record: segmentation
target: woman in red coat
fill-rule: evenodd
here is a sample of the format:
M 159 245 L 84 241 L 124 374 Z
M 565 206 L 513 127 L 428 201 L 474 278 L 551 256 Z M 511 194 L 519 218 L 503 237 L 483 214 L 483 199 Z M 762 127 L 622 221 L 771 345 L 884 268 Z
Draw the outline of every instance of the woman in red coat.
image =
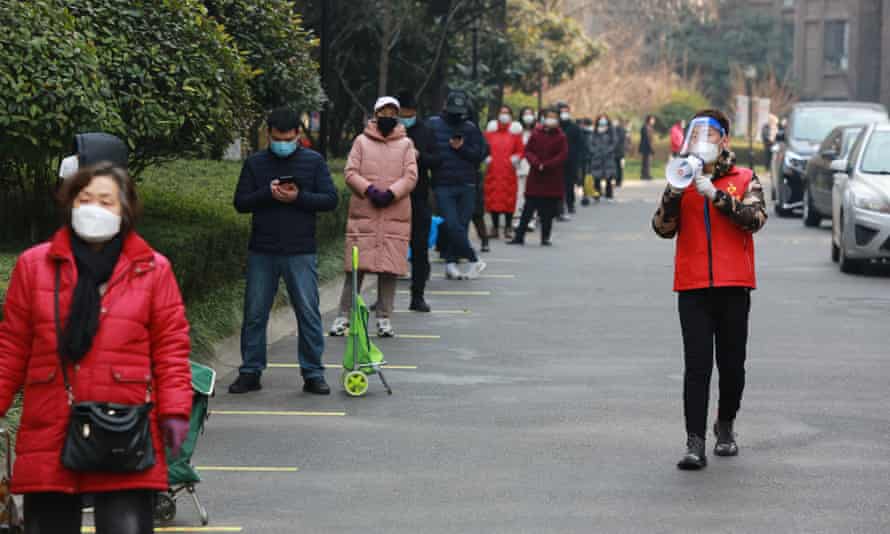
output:
M 175 457 L 187 435 L 192 399 L 188 358 L 190 350 L 189 329 L 181 296 L 169 261 L 152 249 L 132 228 L 140 208 L 133 182 L 126 172 L 107 163 L 83 169 L 67 181 L 60 193 L 60 204 L 67 223 L 47 242 L 24 252 L 18 260 L 9 285 L 0 330 L 0 415 L 8 410 L 16 393 L 24 387 L 23 410 L 18 436 L 11 491 L 24 495 L 25 532 L 76 534 L 81 531 L 81 494 L 95 494 L 95 521 L 98 534 L 145 534 L 153 532 L 154 492 L 169 488 L 164 444 Z M 61 452 L 66 439 L 70 408 L 61 366 L 65 366 L 75 403 L 98 402 L 131 405 L 153 402 L 150 418 L 155 464 L 145 471 L 122 473 L 73 471 L 62 465 Z M 57 336 L 54 300 L 57 271 L 59 276 L 59 331 Z
M 536 127 L 525 148 L 525 157 L 529 164 L 530 173 L 527 179 L 525 194 L 525 204 L 515 236 L 508 244 L 524 245 L 524 238 L 530 221 L 535 212 L 539 214 L 541 221 L 541 246 L 552 246 L 551 238 L 552 222 L 557 215 L 564 190 L 564 164 L 568 156 L 568 146 L 567 139 L 559 125 L 559 112 L 555 109 L 548 109 L 544 115 L 543 125 Z
M 489 122 L 485 136 L 486 141 L 489 146 L 490 155 L 487 160 L 488 166 L 484 183 L 485 205 L 492 219 L 492 230 L 489 237 L 496 239 L 499 237 L 499 229 L 500 215 L 503 214 L 505 219 L 504 232 L 505 239 L 512 239 L 512 219 L 516 204 L 518 181 L 516 170 L 522 157 L 524 148 L 521 135 L 522 131 L 521 125 L 513 121 L 511 108 L 503 105 L 499 111 L 498 120 Z

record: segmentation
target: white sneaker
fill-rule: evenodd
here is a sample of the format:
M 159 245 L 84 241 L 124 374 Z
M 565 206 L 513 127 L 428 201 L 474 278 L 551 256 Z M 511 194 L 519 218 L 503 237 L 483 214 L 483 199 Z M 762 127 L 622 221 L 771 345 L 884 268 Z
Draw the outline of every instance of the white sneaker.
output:
M 482 272 L 486 269 L 487 265 L 484 261 L 478 260 L 477 262 L 471 263 L 467 273 L 466 272 L 465 278 L 469 280 L 473 280 L 478 279 Z
M 446 278 L 450 280 L 458 280 L 464 278 L 458 267 L 456 263 L 449 263 L 446 265 L 445 274 Z
M 328 334 L 333 337 L 340 337 L 345 336 L 348 330 L 349 326 L 349 320 L 345 317 L 339 316 L 335 318 Z
M 377 318 L 377 327 L 378 337 L 394 337 L 395 335 L 391 322 L 389 318 Z

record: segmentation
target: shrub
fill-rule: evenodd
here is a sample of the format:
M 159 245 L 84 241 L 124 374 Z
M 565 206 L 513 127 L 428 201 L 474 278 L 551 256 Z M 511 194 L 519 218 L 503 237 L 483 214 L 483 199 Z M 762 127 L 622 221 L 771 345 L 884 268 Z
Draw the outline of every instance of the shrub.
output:
M 683 90 L 679 90 L 672 93 L 670 101 L 662 106 L 656 113 L 656 128 L 663 133 L 667 132 L 674 124 L 682 119 L 688 120 L 698 111 L 710 107 L 709 100 L 699 93 Z

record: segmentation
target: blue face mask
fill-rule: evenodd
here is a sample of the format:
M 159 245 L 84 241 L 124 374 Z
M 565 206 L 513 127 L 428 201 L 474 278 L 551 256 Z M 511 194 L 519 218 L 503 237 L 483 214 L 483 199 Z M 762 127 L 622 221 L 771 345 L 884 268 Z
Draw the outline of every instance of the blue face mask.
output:
M 412 116 L 414 117 L 402 118 L 399 119 L 405 128 L 411 128 L 416 125 L 417 120 L 417 116 Z
M 291 142 L 283 141 L 272 141 L 270 144 L 270 151 L 279 158 L 286 158 L 293 154 L 297 149 L 298 142 L 296 140 Z

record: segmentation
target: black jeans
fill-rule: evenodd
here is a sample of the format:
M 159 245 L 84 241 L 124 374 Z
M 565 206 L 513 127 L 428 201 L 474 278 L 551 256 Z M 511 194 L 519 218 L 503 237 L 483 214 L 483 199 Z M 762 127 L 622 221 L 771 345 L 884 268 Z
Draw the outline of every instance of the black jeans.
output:
M 570 214 L 575 211 L 575 189 L 579 171 L 577 167 L 570 168 L 566 168 L 564 177 L 565 195 L 565 206 Z
M 514 238 L 519 241 L 524 241 L 525 234 L 527 231 L 528 225 L 536 211 L 540 217 L 541 225 L 541 241 L 549 241 L 551 236 L 553 220 L 557 215 L 562 201 L 560 198 L 534 197 L 526 196 L 523 211 L 520 220 L 519 226 L 516 230 Z
M 683 337 L 685 366 L 684 385 L 684 408 L 687 433 L 705 437 L 706 432 L 710 385 L 716 344 L 716 360 L 719 376 L 719 396 L 718 419 L 724 421 L 734 421 L 739 408 L 745 384 L 745 366 L 750 304 L 750 289 L 741 287 L 731 287 L 685 291 L 678 293 L 678 305 Z
M 615 158 L 617 172 L 615 178 L 617 187 L 621 187 L 623 183 L 624 169 L 621 164 L 624 157 L 622 156 Z
M 412 267 L 411 284 L 412 294 L 423 295 L 430 273 L 429 248 L 429 235 L 431 227 L 432 211 L 429 200 L 428 192 L 423 192 L 416 195 L 412 193 L 411 197 L 412 203 L 411 238 L 411 263 Z
M 652 155 L 647 153 L 642 153 L 641 172 L 641 180 L 652 180 L 651 171 L 651 161 Z
M 97 534 L 152 534 L 155 492 L 144 490 L 136 491 L 120 491 L 95 494 L 95 522 Z M 34 493 L 24 495 L 25 534 L 81 534 L 81 495 L 72 495 L 60 493 Z

